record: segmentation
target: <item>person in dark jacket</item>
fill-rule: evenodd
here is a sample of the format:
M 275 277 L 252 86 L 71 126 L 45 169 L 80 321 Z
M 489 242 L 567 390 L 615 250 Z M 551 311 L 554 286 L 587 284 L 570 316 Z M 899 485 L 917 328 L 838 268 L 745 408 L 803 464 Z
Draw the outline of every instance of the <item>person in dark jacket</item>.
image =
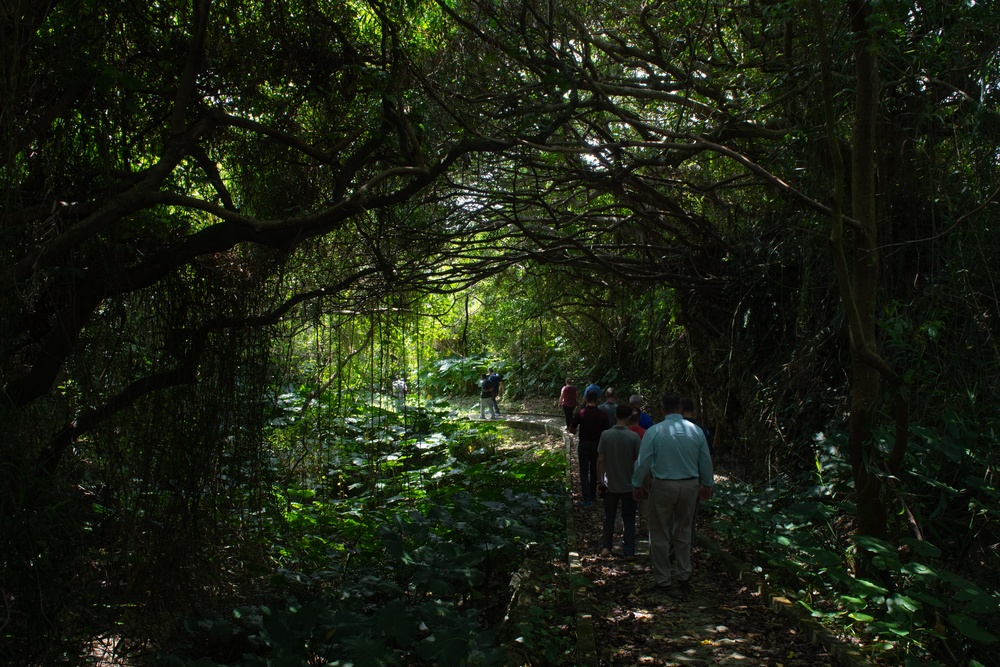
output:
M 585 394 L 586 405 L 574 417 L 569 429 L 570 433 L 579 436 L 577 453 L 579 462 L 582 500 L 581 504 L 586 507 L 593 505 L 597 495 L 597 469 L 598 447 L 602 432 L 610 428 L 606 414 L 596 405 L 601 396 L 596 392 L 591 391 Z

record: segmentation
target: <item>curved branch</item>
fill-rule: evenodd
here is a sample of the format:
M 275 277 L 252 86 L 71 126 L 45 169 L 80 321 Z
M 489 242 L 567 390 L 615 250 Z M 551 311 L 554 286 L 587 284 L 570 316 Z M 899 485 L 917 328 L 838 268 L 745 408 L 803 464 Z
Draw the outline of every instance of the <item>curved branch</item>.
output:
M 234 116 L 221 109 L 213 108 L 206 113 L 220 125 L 243 129 L 266 136 L 309 156 L 324 164 L 332 164 L 335 160 L 334 156 L 345 148 L 363 133 L 363 127 L 359 127 L 345 137 L 326 152 L 312 146 L 290 134 L 250 119 Z
M 803 193 L 767 170 L 755 163 L 747 157 L 734 150 L 695 135 L 684 135 L 693 140 L 695 147 L 702 146 L 717 153 L 731 158 L 741 164 L 764 180 L 808 207 L 829 217 L 835 216 L 834 210 Z M 837 217 L 856 231 L 862 231 L 862 227 L 859 221 L 840 212 Z
M 85 411 L 55 434 L 43 448 L 37 461 L 38 469 L 50 475 L 55 473 L 62 456 L 76 438 L 90 431 L 109 418 L 135 404 L 138 400 L 155 392 L 173 387 L 196 384 L 198 371 L 210 333 L 225 329 L 244 327 L 261 327 L 277 324 L 294 307 L 304 302 L 344 290 L 367 276 L 378 271 L 374 268 L 367 268 L 356 272 L 333 285 L 295 295 L 269 313 L 248 318 L 221 318 L 202 326 L 188 337 L 190 345 L 180 361 L 174 368 L 138 379 L 110 398 L 102 405 Z
M 176 139 L 168 148 L 158 162 L 149 169 L 141 182 L 126 192 L 113 196 L 101 207 L 42 247 L 26 254 L 24 258 L 10 266 L 0 278 L 0 289 L 6 290 L 25 280 L 41 266 L 46 266 L 61 259 L 85 241 L 94 237 L 122 218 L 147 206 L 157 195 L 157 189 L 181 160 L 184 154 L 183 147 L 209 130 L 210 125 L 206 118 L 192 127 L 185 137 Z
M 216 165 L 209 157 L 202 145 L 197 145 L 193 148 L 192 152 L 198 164 L 208 177 L 220 199 L 227 210 L 236 211 L 237 209 L 231 194 L 226 187 Z

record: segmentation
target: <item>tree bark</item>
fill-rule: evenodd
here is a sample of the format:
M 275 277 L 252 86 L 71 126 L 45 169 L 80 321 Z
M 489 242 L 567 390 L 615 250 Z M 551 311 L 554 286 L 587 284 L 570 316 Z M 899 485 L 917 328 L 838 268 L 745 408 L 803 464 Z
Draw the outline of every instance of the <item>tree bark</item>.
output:
M 849 434 L 849 453 L 856 486 L 858 529 L 863 534 L 884 538 L 887 530 L 887 516 L 881 475 L 877 474 L 878 456 L 872 435 L 872 408 L 881 390 L 881 378 L 878 370 L 866 357 L 864 351 L 876 352 L 876 308 L 879 267 L 877 244 L 876 172 L 875 159 L 879 85 L 876 44 L 869 25 L 871 6 L 864 0 L 851 0 L 848 4 L 854 40 L 856 90 L 852 161 L 851 204 L 853 216 L 861 224 L 861 230 L 853 235 L 852 295 L 859 318 L 857 330 L 852 332 L 852 370 L 853 380 Z
M 850 200 L 854 224 L 851 228 L 851 261 L 846 257 L 842 208 L 844 200 L 844 163 L 839 149 L 835 122 L 830 58 L 820 3 L 814 0 L 812 7 L 819 43 L 824 89 L 824 110 L 827 133 L 834 169 L 834 189 L 831 208 L 831 248 L 850 336 L 852 386 L 848 434 L 848 457 L 852 467 L 856 495 L 857 529 L 859 533 L 885 539 L 888 533 L 888 517 L 884 469 L 897 473 L 905 454 L 908 434 L 909 406 L 904 387 L 898 376 L 879 355 L 877 349 L 877 301 L 879 276 L 876 155 L 877 148 L 876 125 L 879 107 L 879 80 L 876 41 L 869 24 L 872 8 L 866 0 L 849 0 L 848 6 L 854 43 L 856 89 L 851 161 L 852 172 Z M 889 382 L 894 393 L 895 442 L 888 462 L 884 461 L 873 434 L 876 402 L 882 390 L 883 381 Z

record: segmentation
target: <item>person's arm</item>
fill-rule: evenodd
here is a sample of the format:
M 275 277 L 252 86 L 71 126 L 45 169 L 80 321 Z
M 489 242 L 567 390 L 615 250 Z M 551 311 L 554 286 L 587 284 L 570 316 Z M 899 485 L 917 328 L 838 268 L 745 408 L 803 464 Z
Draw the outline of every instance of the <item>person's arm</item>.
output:
M 701 442 L 699 448 L 699 471 L 700 485 L 698 497 L 702 500 L 708 500 L 712 496 L 714 489 L 714 472 L 711 454 L 710 454 L 707 441 L 702 434 Z
M 632 478 L 632 484 L 633 488 L 641 492 L 646 475 L 649 473 L 653 462 L 653 453 L 650 440 L 643 438 L 635 465 Z
M 599 453 L 597 461 L 597 479 L 599 484 L 604 484 L 605 482 L 606 465 L 604 453 Z
M 648 496 L 652 478 L 651 469 L 656 460 L 656 455 L 657 451 L 654 444 L 654 439 L 652 436 L 648 437 L 642 436 L 638 458 L 636 461 L 632 479 L 633 491 L 633 497 L 638 501 Z

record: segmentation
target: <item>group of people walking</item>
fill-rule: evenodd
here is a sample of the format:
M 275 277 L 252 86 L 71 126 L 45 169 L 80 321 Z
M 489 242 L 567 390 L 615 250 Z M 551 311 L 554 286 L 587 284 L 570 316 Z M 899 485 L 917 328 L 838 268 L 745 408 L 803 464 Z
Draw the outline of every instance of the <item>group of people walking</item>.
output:
M 611 555 L 617 516 L 620 510 L 623 524 L 622 551 L 627 558 L 635 555 L 637 514 L 648 527 L 650 550 L 656 588 L 663 591 L 678 591 L 685 596 L 689 590 L 691 575 L 691 548 L 695 538 L 694 521 L 698 501 L 710 498 L 714 487 L 714 473 L 708 434 L 694 419 L 692 403 L 669 391 L 662 396 L 661 406 L 664 418 L 656 423 L 644 410 L 644 398 L 637 394 L 631 395 L 627 403 L 619 403 L 614 388 L 603 389 L 590 381 L 583 392 L 583 405 L 579 406 L 576 386 L 568 378 L 558 401 L 565 414 L 567 431 L 578 437 L 577 450 L 579 462 L 582 505 L 589 508 L 601 496 L 604 506 L 601 546 L 603 555 Z

